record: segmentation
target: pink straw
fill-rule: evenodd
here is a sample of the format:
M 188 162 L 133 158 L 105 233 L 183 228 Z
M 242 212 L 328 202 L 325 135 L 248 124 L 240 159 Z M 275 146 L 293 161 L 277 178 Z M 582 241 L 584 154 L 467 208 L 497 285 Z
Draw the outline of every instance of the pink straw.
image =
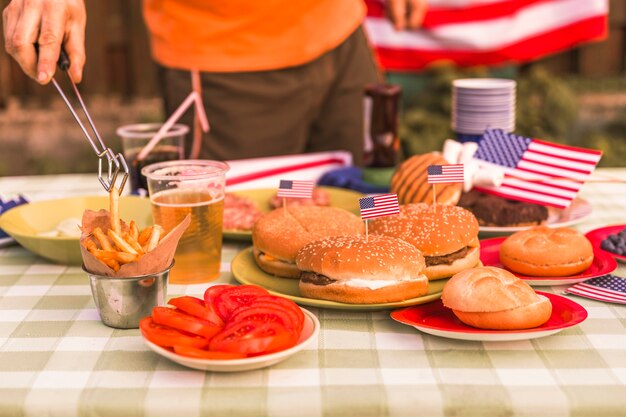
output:
M 197 92 L 192 91 L 176 110 L 168 119 L 146 145 L 139 153 L 136 159 L 140 161 L 144 159 L 160 141 L 187 110 L 191 105 L 195 103 L 201 126 L 203 131 L 207 132 L 209 128 L 208 120 L 205 112 L 201 98 Z

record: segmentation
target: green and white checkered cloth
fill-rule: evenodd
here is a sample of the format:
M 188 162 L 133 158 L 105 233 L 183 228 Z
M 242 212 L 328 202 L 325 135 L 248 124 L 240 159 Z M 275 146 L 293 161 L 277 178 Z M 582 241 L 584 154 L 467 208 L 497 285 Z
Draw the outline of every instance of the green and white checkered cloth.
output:
M 260 370 L 228 374 L 197 371 L 177 365 L 149 350 L 136 330 L 115 330 L 100 323 L 85 273 L 79 268 L 50 264 L 15 245 L 0 251 L 0 416 L 183 416 L 441 416 L 626 416 L 626 307 L 579 298 L 574 299 L 589 311 L 589 318 L 579 325 L 549 337 L 517 342 L 467 342 L 430 336 L 391 320 L 387 312 L 363 312 L 311 309 L 320 319 L 322 328 L 317 342 L 282 363 Z M 0 178 L 0 190 L 7 195 L 22 193 L 35 200 L 58 197 L 46 190 L 71 190 L 73 195 L 101 193 L 95 176 L 67 175 L 48 177 Z M 607 224 L 626 223 L 626 184 L 586 184 L 581 195 L 593 204 L 593 216 L 577 227 L 584 232 Z M 222 274 L 218 282 L 230 282 L 229 262 L 244 245 L 227 243 L 224 248 Z M 169 297 L 184 294 L 200 296 L 207 285 L 169 286 Z M 626 177 L 626 169 L 597 171 Z M 561 293 L 565 287 L 544 287 L 540 289 Z M 616 274 L 626 276 L 626 267 L 622 264 Z

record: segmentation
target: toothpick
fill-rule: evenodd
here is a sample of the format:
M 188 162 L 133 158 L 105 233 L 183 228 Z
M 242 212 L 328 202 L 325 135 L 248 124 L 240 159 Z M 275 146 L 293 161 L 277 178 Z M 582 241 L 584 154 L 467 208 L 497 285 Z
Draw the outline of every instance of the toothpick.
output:
M 283 212 L 284 216 L 287 216 L 287 207 L 286 198 L 284 197 L 282 198 Z
M 368 219 L 365 219 L 365 228 L 366 242 L 368 242 Z
M 432 184 L 433 196 L 433 205 L 435 212 L 436 210 L 436 184 L 434 183 Z

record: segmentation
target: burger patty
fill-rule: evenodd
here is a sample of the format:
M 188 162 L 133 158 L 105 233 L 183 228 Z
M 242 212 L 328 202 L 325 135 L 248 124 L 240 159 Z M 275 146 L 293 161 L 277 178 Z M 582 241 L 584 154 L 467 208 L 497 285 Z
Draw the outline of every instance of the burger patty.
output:
M 323 275 L 308 271 L 302 271 L 300 277 L 301 281 L 306 283 L 310 283 L 314 285 L 325 286 L 336 282 L 336 280 Z
M 460 259 L 466 256 L 466 255 L 469 250 L 467 246 L 457 251 L 446 255 L 438 256 L 425 256 L 425 261 L 426 267 L 438 265 L 447 265 L 452 264 L 455 260 Z

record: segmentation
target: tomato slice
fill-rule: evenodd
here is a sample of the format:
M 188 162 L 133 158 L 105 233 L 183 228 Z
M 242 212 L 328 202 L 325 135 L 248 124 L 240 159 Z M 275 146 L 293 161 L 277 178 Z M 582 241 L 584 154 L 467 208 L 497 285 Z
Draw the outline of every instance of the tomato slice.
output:
M 213 285 L 209 287 L 205 290 L 204 297 L 205 306 L 210 307 L 208 306 L 214 307 L 214 303 L 217 297 L 224 291 L 235 286 L 227 284 L 222 284 L 218 285 Z
M 176 309 L 158 306 L 153 308 L 152 313 L 152 318 L 155 323 L 196 335 L 209 339 L 221 331 L 222 327 L 210 322 L 187 314 Z
M 276 304 L 266 303 L 263 305 L 259 305 L 256 301 L 249 305 L 245 305 L 238 308 L 232 312 L 228 322 L 231 323 L 242 321 L 252 321 L 260 323 L 278 323 L 285 327 L 297 342 L 301 329 L 299 329 L 297 319 L 289 314 L 290 312 Z
M 223 331 L 216 335 L 211 341 L 208 348 L 215 351 L 234 352 L 243 353 L 249 355 L 256 355 L 283 350 L 294 345 L 295 343 L 291 334 L 284 326 L 276 322 L 256 322 L 251 320 L 231 323 L 225 327 Z
M 186 296 L 170 299 L 168 303 L 176 307 L 180 310 L 188 314 L 208 321 L 220 326 L 224 326 L 222 320 L 213 309 L 206 306 L 204 300 L 194 297 Z
M 245 354 L 234 352 L 209 351 L 202 349 L 198 349 L 193 347 L 185 346 L 181 346 L 175 345 L 173 348 L 176 353 L 184 356 L 201 359 L 213 359 L 218 360 L 239 359 L 247 357 Z
M 255 305 L 260 305 L 258 306 L 266 305 L 266 303 L 276 304 L 286 309 L 286 311 L 296 319 L 298 323 L 298 327 L 301 329 L 303 325 L 305 318 L 301 308 L 294 302 L 288 299 L 282 297 L 276 296 L 270 294 L 270 295 L 261 296 L 255 299 Z
M 218 315 L 225 321 L 228 321 L 230 315 L 234 310 L 243 305 L 249 305 L 258 297 L 264 295 L 269 295 L 269 293 L 263 288 L 253 285 L 243 285 L 239 286 L 232 286 L 222 291 L 214 298 L 213 303 Z
M 184 333 L 175 329 L 155 323 L 151 317 L 146 317 L 140 321 L 140 329 L 143 336 L 148 340 L 162 347 L 184 346 L 188 346 L 201 349 L 208 347 L 208 341 L 206 338 Z

